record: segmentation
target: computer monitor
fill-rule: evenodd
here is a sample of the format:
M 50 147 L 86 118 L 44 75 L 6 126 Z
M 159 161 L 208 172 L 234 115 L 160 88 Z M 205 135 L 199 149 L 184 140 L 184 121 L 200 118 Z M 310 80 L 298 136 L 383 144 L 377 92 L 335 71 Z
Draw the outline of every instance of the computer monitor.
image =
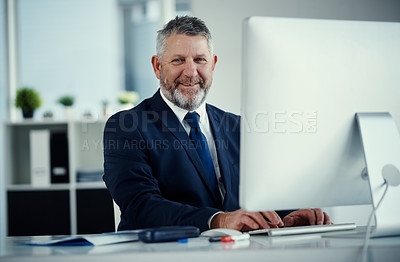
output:
M 252 17 L 244 20 L 243 39 L 240 181 L 240 206 L 251 211 L 325 207 L 376 203 L 383 191 L 384 180 L 380 170 L 385 163 L 394 167 L 393 176 L 400 168 L 400 137 L 395 125 L 400 126 L 400 23 L 306 19 L 267 17 Z M 389 226 L 383 234 L 395 228 L 400 234 L 400 209 L 397 203 L 400 199 L 400 187 L 389 188 L 381 214 L 386 219 L 383 223 Z M 365 133 L 361 137 L 359 124 L 373 118 L 372 127 L 364 127 Z M 364 147 L 372 145 L 371 159 L 367 169 Z M 356 113 L 372 112 L 373 114 L 358 114 L 363 120 L 358 121 Z M 362 179 L 363 172 L 369 175 L 368 179 Z

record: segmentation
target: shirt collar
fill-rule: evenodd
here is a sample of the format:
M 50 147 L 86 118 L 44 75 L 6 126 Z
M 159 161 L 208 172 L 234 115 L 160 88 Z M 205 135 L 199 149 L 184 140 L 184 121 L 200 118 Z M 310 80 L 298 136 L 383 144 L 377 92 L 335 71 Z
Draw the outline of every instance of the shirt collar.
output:
M 186 115 L 189 111 L 185 109 L 183 109 L 179 107 L 167 99 L 164 95 L 160 88 L 159 92 L 160 92 L 162 98 L 165 102 L 171 109 L 175 114 L 182 124 Z M 199 114 L 200 117 L 199 118 L 200 123 L 204 123 L 206 115 L 206 105 L 205 101 L 195 110 L 194 111 Z

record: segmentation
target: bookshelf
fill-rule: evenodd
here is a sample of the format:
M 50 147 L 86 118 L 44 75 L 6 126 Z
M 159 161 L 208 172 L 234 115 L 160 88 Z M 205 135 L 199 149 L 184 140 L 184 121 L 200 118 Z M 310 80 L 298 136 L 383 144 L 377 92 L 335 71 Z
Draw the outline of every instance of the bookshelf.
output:
M 6 159 L 5 173 L 7 213 L 7 235 L 52 235 L 97 233 L 114 231 L 114 213 L 112 200 L 101 178 L 103 167 L 103 146 L 102 139 L 105 120 L 57 121 L 39 121 L 26 120 L 19 122 L 9 122 L 5 124 L 5 155 Z M 49 184 L 33 184 L 31 177 L 31 161 L 30 134 L 34 130 L 48 130 L 50 134 L 66 134 L 68 151 L 67 164 L 67 179 L 60 182 L 55 182 L 52 177 Z M 50 151 L 52 162 L 60 151 L 54 147 Z

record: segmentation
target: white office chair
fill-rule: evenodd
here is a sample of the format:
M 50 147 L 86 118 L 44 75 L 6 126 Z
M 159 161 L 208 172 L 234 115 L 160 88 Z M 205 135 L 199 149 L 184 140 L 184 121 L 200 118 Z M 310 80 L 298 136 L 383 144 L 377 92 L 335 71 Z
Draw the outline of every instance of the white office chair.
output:
M 119 207 L 115 202 L 113 199 L 114 218 L 115 226 L 115 231 L 119 230 L 118 229 L 118 226 L 120 222 L 121 217 L 120 219 L 121 213 Z

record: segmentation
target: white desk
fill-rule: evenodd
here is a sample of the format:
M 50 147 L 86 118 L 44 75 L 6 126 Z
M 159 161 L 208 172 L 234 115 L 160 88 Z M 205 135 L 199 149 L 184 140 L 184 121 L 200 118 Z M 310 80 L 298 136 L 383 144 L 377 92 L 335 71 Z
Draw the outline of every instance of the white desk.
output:
M 0 262 L 17 261 L 38 262 L 55 261 L 59 262 L 68 261 L 80 262 L 91 261 L 95 262 L 108 261 L 117 262 L 132 261 L 171 261 L 175 262 L 184 261 L 194 262 L 199 261 L 207 262 L 214 261 L 238 261 L 242 262 L 259 261 L 278 261 L 282 262 L 313 261 L 333 262 L 344 261 L 361 261 L 361 254 L 363 239 L 344 238 L 334 237 L 327 235 L 307 235 L 309 236 L 280 237 L 252 236 L 250 240 L 233 243 L 223 243 L 219 242 L 211 243 L 204 241 L 200 243 L 169 243 L 147 244 L 140 242 L 133 242 L 103 246 L 85 246 L 77 247 L 55 246 L 50 247 L 42 246 L 28 246 L 20 243 L 33 237 L 7 237 L 1 241 Z M 391 237 L 389 238 L 372 239 L 370 243 L 368 261 L 400 262 L 400 237 Z

